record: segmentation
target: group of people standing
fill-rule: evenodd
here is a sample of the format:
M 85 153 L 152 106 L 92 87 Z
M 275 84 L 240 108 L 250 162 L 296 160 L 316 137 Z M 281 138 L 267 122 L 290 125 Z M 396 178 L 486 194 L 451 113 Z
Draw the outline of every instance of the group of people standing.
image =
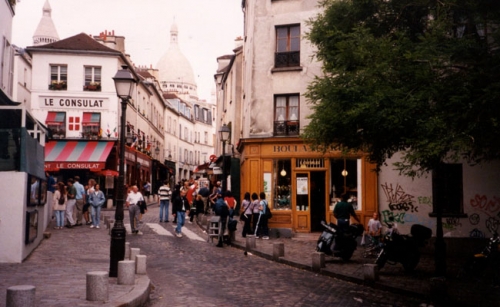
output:
M 47 174 L 49 178 L 48 183 L 48 189 L 52 194 L 52 208 L 56 223 L 55 229 L 62 229 L 63 227 L 72 228 L 76 226 L 82 226 L 84 222 L 92 228 L 100 228 L 100 216 L 101 208 L 106 199 L 104 194 L 94 179 L 90 179 L 87 185 L 83 186 L 80 182 L 79 175 L 68 179 L 66 184 L 61 181 L 54 184 L 55 180 L 51 175 Z M 89 208 L 91 212 L 89 216 Z
M 240 211 L 243 213 L 240 216 L 240 221 L 244 221 L 244 226 L 242 232 L 242 237 L 246 237 L 248 235 L 253 235 L 257 237 L 260 237 L 265 240 L 269 239 L 269 230 L 268 225 L 269 211 L 268 204 L 265 193 L 261 192 L 258 196 L 255 192 L 250 195 L 250 192 L 245 192 Z

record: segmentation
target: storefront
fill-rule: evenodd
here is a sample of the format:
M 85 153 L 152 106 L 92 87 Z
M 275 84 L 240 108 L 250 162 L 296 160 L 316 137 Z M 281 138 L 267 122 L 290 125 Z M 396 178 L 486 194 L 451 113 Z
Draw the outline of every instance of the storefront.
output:
M 313 151 L 298 138 L 269 139 L 249 139 L 241 140 L 238 148 L 241 153 L 241 195 L 246 192 L 255 193 L 265 192 L 270 207 L 273 212 L 273 216 L 269 223 L 269 228 L 289 228 L 296 232 L 306 232 L 321 231 L 320 223 L 323 219 L 328 222 L 335 221 L 333 214 L 333 209 L 336 202 L 343 193 L 348 193 L 350 197 L 350 202 L 365 225 L 377 207 L 377 176 L 374 170 L 374 165 L 369 163 L 361 156 L 342 156 L 340 152 L 321 153 Z
M 125 183 L 129 185 L 137 185 L 141 191 L 143 186 L 148 180 L 151 184 L 151 172 L 152 162 L 151 158 L 147 155 L 138 151 L 133 148 L 125 147 Z

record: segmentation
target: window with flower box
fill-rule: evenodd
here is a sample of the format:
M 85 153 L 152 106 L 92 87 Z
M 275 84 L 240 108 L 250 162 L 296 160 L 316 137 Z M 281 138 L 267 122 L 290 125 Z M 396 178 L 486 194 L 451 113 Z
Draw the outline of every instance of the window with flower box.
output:
M 50 65 L 50 79 L 49 90 L 67 90 L 67 66 L 65 65 Z
M 87 66 L 84 68 L 85 72 L 85 77 L 84 75 L 85 82 L 83 88 L 84 91 L 101 91 L 101 67 L 97 67 Z
M 101 130 L 100 123 L 101 115 L 100 113 L 96 113 L 84 112 L 83 114 L 82 125 L 82 137 L 86 139 L 97 139 L 101 138 Z
M 66 113 L 64 112 L 48 112 L 48 114 L 45 123 L 46 124 L 52 138 L 58 139 L 65 138 L 66 136 Z
M 279 95 L 275 96 L 275 103 L 274 126 L 274 135 L 284 135 L 282 136 L 299 135 L 299 94 L 293 94 L 291 95 Z

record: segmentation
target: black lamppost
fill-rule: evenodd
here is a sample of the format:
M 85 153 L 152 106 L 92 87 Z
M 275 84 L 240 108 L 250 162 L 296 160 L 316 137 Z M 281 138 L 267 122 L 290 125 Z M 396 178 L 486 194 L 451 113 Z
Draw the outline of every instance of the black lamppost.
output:
M 126 231 L 123 222 L 124 199 L 125 195 L 124 186 L 125 185 L 124 178 L 125 143 L 126 139 L 125 133 L 126 123 L 126 112 L 128 100 L 130 99 L 133 86 L 133 84 L 137 82 L 132 74 L 128 69 L 128 65 L 123 65 L 121 70 L 119 70 L 113 78 L 115 85 L 117 95 L 121 100 L 121 122 L 120 127 L 119 152 L 120 156 L 119 160 L 118 193 L 116 201 L 115 220 L 114 226 L 111 231 L 110 262 L 109 277 L 117 277 L 118 271 L 118 262 L 124 260 Z
M 222 156 L 223 160 L 222 161 L 222 173 L 223 177 L 222 182 L 222 192 L 226 191 L 227 186 L 226 181 L 225 160 L 225 149 L 226 141 L 228 141 L 230 134 L 231 131 L 229 127 L 225 124 L 223 124 L 219 131 L 219 135 L 223 145 L 222 148 Z

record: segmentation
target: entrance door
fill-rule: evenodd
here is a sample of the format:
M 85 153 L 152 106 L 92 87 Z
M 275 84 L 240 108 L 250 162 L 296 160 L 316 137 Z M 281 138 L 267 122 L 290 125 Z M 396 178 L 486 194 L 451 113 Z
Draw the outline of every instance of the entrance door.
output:
M 325 206 L 327 206 L 325 192 L 325 171 L 310 171 L 312 172 L 297 173 L 295 181 L 296 185 L 295 193 L 294 224 L 295 231 L 301 232 L 321 231 L 321 222 L 322 220 L 326 221 L 326 213 Z
M 311 231 L 313 232 L 322 230 L 321 221 L 326 221 L 325 206 L 330 205 L 326 203 L 325 194 L 325 171 L 310 171 L 310 182 L 311 182 L 309 190 L 310 198 L 310 208 Z

